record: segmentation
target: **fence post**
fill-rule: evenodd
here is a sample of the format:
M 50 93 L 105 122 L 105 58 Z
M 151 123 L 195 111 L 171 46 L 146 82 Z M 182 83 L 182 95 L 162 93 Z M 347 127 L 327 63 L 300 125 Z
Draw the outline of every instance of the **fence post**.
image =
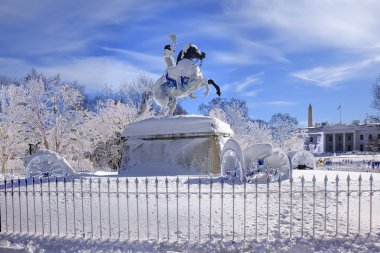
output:
M 59 214 L 59 203 L 58 188 L 58 179 L 59 178 L 55 177 L 55 184 L 56 196 L 56 200 L 57 216 L 57 234 L 59 237 L 60 233 Z
M 84 201 L 83 184 L 83 179 L 81 176 L 80 181 L 80 186 L 81 202 L 82 218 L 82 234 L 83 232 L 82 236 L 85 237 L 85 223 L 84 218 L 85 220 L 84 215 Z
M 15 233 L 15 222 L 14 215 L 15 217 L 14 202 L 14 180 L 12 177 L 11 182 L 11 198 L 12 214 L 12 233 Z
M 2 212 L 1 203 L 0 206 L 0 234 L 2 231 Z M 5 184 L 4 186 L 4 190 L 6 188 Z M 1 191 L 0 193 L 0 199 L 1 197 Z
M 316 178 L 314 174 L 312 179 L 313 185 L 313 237 L 315 237 L 315 212 L 316 206 L 315 202 L 316 194 L 315 187 L 316 189 Z
M 198 183 L 199 192 L 198 195 L 199 202 L 198 209 L 198 219 L 199 217 L 198 222 L 199 220 L 198 225 L 198 243 L 202 242 L 201 241 L 201 179 L 199 176 Z
M 221 239 L 223 242 L 223 212 L 224 202 L 223 204 L 224 196 L 223 192 L 224 190 L 224 180 L 225 179 L 221 178 Z
M 117 215 L 118 231 L 118 238 L 119 240 L 121 235 L 120 226 L 120 202 L 119 198 L 120 198 L 119 190 L 119 186 L 120 180 L 119 182 L 119 177 L 117 177 L 116 182 L 116 190 L 117 206 Z
M 22 221 L 21 204 L 21 186 L 20 188 L 21 181 L 19 177 L 18 179 L 18 201 L 19 207 L 18 205 L 19 211 L 19 232 L 21 235 L 21 229 L 22 229 L 21 225 Z
M 68 228 L 67 213 L 67 193 L 66 189 L 67 191 L 66 186 L 66 177 L 64 177 L 64 198 L 65 214 L 65 234 L 67 237 L 68 233 Z
M 278 188 L 279 186 L 278 195 L 278 231 L 280 239 L 281 237 L 281 176 L 279 176 L 278 181 Z
M 5 177 L 4 180 L 4 189 L 5 205 L 5 231 L 8 232 L 8 212 L 7 208 L 8 204 L 7 201 L 8 203 L 7 196 L 7 181 Z
M 158 187 L 158 180 L 157 176 L 155 180 L 156 196 L 156 216 L 157 220 L 156 218 L 157 235 L 157 239 L 158 241 L 160 236 L 159 231 L 159 204 Z
M 244 200 L 243 198 L 244 203 L 243 212 L 243 225 L 244 229 L 243 236 L 243 240 L 245 243 L 246 239 L 246 201 L 247 197 L 246 190 L 246 181 L 245 179 L 243 184 L 244 188 L 244 192 L 243 196 Z
M 303 175 L 302 174 L 301 181 L 301 188 L 302 186 L 301 193 L 301 202 L 302 200 L 301 205 L 301 236 L 303 239 L 304 225 L 304 184 L 305 180 Z
M 110 179 L 108 176 L 107 181 L 107 191 L 108 207 L 108 224 L 109 238 L 113 237 L 112 236 L 111 225 L 111 216 L 110 199 Z
M 75 199 L 75 180 L 73 176 L 72 179 L 72 190 L 73 206 L 73 221 L 74 233 L 74 237 L 76 237 L 76 216 Z
M 369 231 L 371 235 L 372 231 L 372 206 L 373 190 L 373 177 L 371 173 L 369 180 L 370 180 L 370 231 Z
M 336 237 L 338 234 L 338 215 L 339 205 L 338 207 L 339 203 L 339 184 L 338 186 L 339 182 L 339 179 L 338 174 L 335 179 L 336 187 Z
M 327 227 L 326 224 L 327 226 L 327 185 L 328 179 L 327 175 L 325 175 L 324 182 L 324 218 L 325 216 L 324 221 L 324 228 L 326 234 Z
M 258 180 L 256 176 L 255 181 L 255 240 L 258 241 L 258 214 L 257 210 L 258 206 Z
M 49 204 L 48 202 L 49 214 L 49 233 L 51 236 L 52 232 L 52 227 L 51 212 L 51 196 L 50 181 L 50 176 L 47 177 L 48 185 L 48 200 Z
M 179 178 L 177 175 L 176 182 L 176 217 L 177 233 L 177 242 L 179 239 Z
M 34 216 L 34 227 L 35 229 L 34 234 L 38 233 L 37 232 L 37 227 L 36 212 L 35 194 L 36 193 L 35 190 L 35 179 L 33 176 L 32 183 L 33 196 L 33 200 Z
M 99 216 L 100 228 L 99 226 L 100 232 L 100 238 L 102 238 L 103 229 L 102 226 L 102 207 L 101 202 L 102 204 L 101 199 L 101 180 L 102 179 L 98 178 L 98 194 L 99 210 Z
M 28 190 L 28 181 L 26 177 L 25 180 L 25 192 L 26 208 L 26 215 L 27 229 L 27 233 L 28 235 L 30 230 L 29 225 L 29 205 L 28 201 L 29 203 Z
M 166 209 L 167 213 L 166 211 L 167 217 L 166 217 L 167 219 L 167 241 L 169 241 L 169 205 L 168 203 L 169 199 L 168 188 L 168 180 L 167 176 L 165 180 L 166 196 Z
M 149 240 L 150 235 L 149 222 L 149 204 L 148 187 L 148 181 L 147 176 L 145 180 L 146 200 L 146 212 L 147 228 L 147 239 Z
M 92 188 L 92 177 L 90 177 L 89 180 L 89 189 L 90 205 L 90 220 L 91 234 L 91 238 L 93 238 L 93 211 L 92 208 L 93 210 L 93 205 L 92 201 L 93 203 L 92 197 L 93 199 Z
M 266 185 L 266 201 L 267 199 L 266 206 L 266 231 L 267 241 L 269 237 L 269 179 L 270 181 L 269 176 L 267 172 Z
M 236 177 L 233 177 L 232 182 L 232 219 L 233 223 L 232 230 L 233 230 L 232 233 L 232 241 L 234 244 L 235 240 L 235 189 Z
M 188 190 L 188 214 L 187 212 L 188 216 L 188 241 L 190 241 L 190 180 L 188 176 L 187 182 L 188 182 L 187 186 Z
M 290 181 L 289 179 L 290 185 L 290 224 L 289 228 L 290 230 L 289 237 L 292 238 L 292 231 L 293 223 L 292 225 L 293 209 L 293 178 L 291 174 L 290 177 Z
M 358 208 L 359 210 L 358 221 L 358 234 L 360 234 L 361 228 L 361 194 L 362 196 L 361 188 L 362 178 L 360 173 L 358 180 L 359 184 L 359 194 L 358 192 L 359 197 L 358 206 L 359 204 Z
M 210 200 L 209 207 L 210 205 L 209 214 L 209 240 L 211 240 L 212 236 L 212 194 L 213 180 L 211 175 L 210 180 L 210 197 L 209 202 Z
M 349 234 L 349 228 L 350 224 L 349 221 L 350 205 L 350 179 L 351 181 L 349 174 L 347 177 L 347 237 Z
M 129 181 L 127 177 L 126 180 L 126 190 L 127 206 L 127 221 L 128 231 L 127 229 L 128 235 L 128 240 L 130 240 L 130 225 L 129 204 Z
M 139 225 L 139 200 L 138 195 L 139 197 L 138 190 L 138 180 L 136 176 L 135 180 L 136 194 L 136 208 L 137 214 L 136 212 L 137 218 L 137 240 L 139 241 L 140 236 Z
M 42 176 L 39 181 L 40 185 L 40 195 L 41 211 L 41 220 L 42 228 L 42 232 L 43 236 L 45 234 L 44 227 L 44 215 L 43 198 L 43 191 L 42 187 L 43 183 Z

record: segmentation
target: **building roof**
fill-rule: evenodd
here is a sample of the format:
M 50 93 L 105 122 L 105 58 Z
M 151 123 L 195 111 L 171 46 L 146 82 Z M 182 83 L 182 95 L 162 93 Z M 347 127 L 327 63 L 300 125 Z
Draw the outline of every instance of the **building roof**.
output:
M 364 124 L 360 125 L 346 124 L 335 124 L 333 125 L 327 125 L 310 128 L 305 128 L 307 129 L 309 134 L 317 133 L 322 132 L 327 133 L 346 132 L 351 131 L 349 132 L 358 131 L 362 131 L 369 130 L 371 131 L 376 130 L 380 130 L 380 125 L 378 124 Z

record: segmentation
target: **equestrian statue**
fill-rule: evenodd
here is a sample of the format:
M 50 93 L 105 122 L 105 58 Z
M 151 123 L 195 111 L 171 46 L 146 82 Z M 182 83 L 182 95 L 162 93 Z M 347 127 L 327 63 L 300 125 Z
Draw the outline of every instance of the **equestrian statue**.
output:
M 153 89 L 153 96 L 154 100 L 161 108 L 161 113 L 168 116 L 172 116 L 176 107 L 178 98 L 183 98 L 189 96 L 191 100 L 195 99 L 196 97 L 193 92 L 204 87 L 206 88 L 205 96 L 207 96 L 209 92 L 209 83 L 216 89 L 216 93 L 219 97 L 221 95 L 220 88 L 212 79 L 205 79 L 200 70 L 203 60 L 206 56 L 205 52 L 201 52 L 195 44 L 186 44 L 178 54 L 176 62 L 174 60 L 174 53 L 177 46 L 176 37 L 173 33 L 168 37 L 172 40 L 172 45 L 165 45 L 163 55 L 166 66 L 166 72 L 155 82 Z M 200 62 L 199 66 L 197 65 L 198 59 Z

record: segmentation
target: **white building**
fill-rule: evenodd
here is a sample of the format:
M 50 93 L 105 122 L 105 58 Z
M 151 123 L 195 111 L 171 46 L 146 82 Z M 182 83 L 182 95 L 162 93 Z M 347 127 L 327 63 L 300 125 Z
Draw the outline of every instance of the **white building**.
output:
M 348 125 L 344 124 L 326 125 L 328 124 L 315 127 L 311 127 L 307 128 L 309 137 L 305 143 L 308 150 L 310 150 L 310 147 L 314 147 L 318 153 L 343 153 L 353 151 L 378 151 L 380 146 L 380 124 L 352 124 Z
M 308 110 L 308 138 L 305 143 L 306 149 L 312 151 L 314 150 L 318 153 L 343 153 L 353 151 L 358 151 L 362 152 L 369 151 L 380 151 L 380 124 L 367 124 L 366 122 L 362 124 L 357 120 L 353 121 L 352 124 L 339 124 L 329 125 L 326 123 L 312 125 L 312 108 L 310 103 Z

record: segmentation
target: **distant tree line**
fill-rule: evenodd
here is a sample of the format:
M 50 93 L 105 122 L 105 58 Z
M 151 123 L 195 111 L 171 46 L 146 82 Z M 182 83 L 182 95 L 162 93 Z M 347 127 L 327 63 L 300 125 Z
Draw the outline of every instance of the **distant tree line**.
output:
M 235 133 L 235 138 L 239 143 L 243 149 L 248 146 L 254 144 L 267 142 L 271 143 L 275 147 L 279 147 L 286 151 L 295 150 L 302 150 L 307 136 L 306 130 L 298 128 L 298 123 L 297 119 L 287 114 L 278 113 L 273 115 L 268 123 L 262 120 L 254 120 L 249 117 L 248 108 L 245 102 L 235 98 L 229 99 L 214 98 L 207 104 L 200 104 L 199 111 L 203 114 L 212 116 L 229 123 L 232 129 Z

